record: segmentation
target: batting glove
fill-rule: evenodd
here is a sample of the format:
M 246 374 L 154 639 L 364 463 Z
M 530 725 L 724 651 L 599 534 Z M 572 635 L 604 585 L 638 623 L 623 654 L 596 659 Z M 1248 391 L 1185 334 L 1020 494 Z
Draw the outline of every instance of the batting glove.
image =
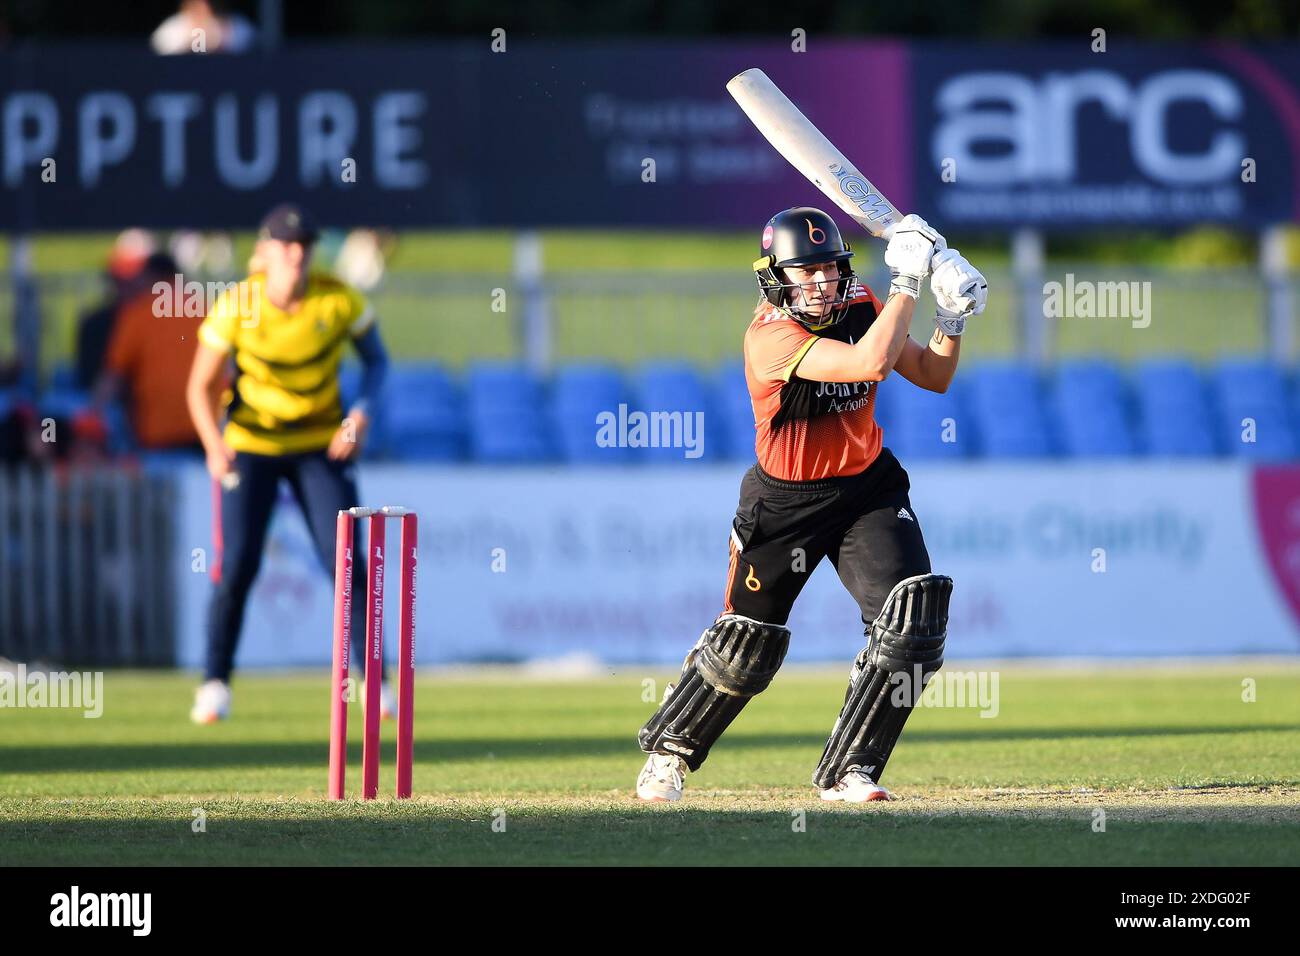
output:
M 966 318 L 984 312 L 987 299 L 987 280 L 955 249 L 945 249 L 935 254 L 933 262 L 934 269 L 931 279 L 931 289 L 937 303 L 936 325 L 944 334 L 953 337 L 960 336 L 964 331 Z
M 900 293 L 918 299 L 922 282 L 929 272 L 932 259 L 937 249 L 946 249 L 946 240 L 919 216 L 909 215 L 888 230 L 889 241 L 884 258 L 885 264 L 890 268 L 892 277 L 889 295 Z

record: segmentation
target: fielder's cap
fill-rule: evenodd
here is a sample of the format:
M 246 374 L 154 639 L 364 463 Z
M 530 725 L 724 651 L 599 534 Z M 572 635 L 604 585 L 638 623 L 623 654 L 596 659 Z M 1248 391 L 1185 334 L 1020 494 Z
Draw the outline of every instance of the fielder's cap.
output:
M 297 206 L 290 204 L 281 204 L 272 209 L 263 220 L 259 232 L 259 238 L 288 242 L 294 242 L 306 245 L 315 242 L 320 234 L 314 219 Z

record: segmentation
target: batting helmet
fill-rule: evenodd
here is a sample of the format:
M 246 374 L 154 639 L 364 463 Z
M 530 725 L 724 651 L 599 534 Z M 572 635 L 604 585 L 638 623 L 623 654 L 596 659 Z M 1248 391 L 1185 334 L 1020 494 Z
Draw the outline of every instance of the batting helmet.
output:
M 760 251 L 762 255 L 753 265 L 761 292 L 768 302 L 805 324 L 828 325 L 840 320 L 844 312 L 847 287 L 855 276 L 847 262 L 854 255 L 831 217 L 821 210 L 811 207 L 794 207 L 778 213 L 769 220 L 762 233 Z M 800 284 L 785 281 L 786 277 L 777 271 L 786 267 L 807 266 L 835 261 L 840 267 L 840 275 L 835 281 L 836 287 L 831 314 L 820 317 L 809 315 L 793 302 L 795 291 L 801 289 Z

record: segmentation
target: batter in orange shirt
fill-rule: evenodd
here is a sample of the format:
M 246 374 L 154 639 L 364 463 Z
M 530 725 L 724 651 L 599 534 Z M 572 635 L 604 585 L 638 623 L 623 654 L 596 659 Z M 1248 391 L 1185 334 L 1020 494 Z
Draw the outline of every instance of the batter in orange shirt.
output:
M 882 447 L 882 433 L 874 418 L 877 383 L 873 380 L 849 383 L 813 381 L 795 373 L 811 348 L 820 338 L 850 344 L 861 340 L 880 313 L 882 305 L 871 291 L 855 282 L 849 286 L 842 319 L 814 333 L 790 315 L 765 302 L 747 330 L 744 346 L 746 376 L 756 422 L 756 451 L 760 468 L 775 478 L 799 481 L 860 474 L 875 461 Z
M 648 801 L 681 799 L 686 772 L 698 769 L 721 734 L 751 698 L 766 688 L 783 662 L 791 637 L 785 622 L 810 573 L 827 557 L 859 605 L 868 642 L 853 665 L 844 704 L 812 779 L 822 798 L 851 803 L 890 798 L 878 781 L 924 683 L 942 664 L 952 579 L 934 573 L 910 496 L 909 476 L 883 442 L 874 414 L 880 383 L 894 370 L 918 387 L 944 392 L 955 373 L 966 317 L 982 311 L 988 288 L 983 277 L 922 219 L 910 215 L 890 227 L 885 259 L 894 276 L 885 305 L 853 275 L 850 250 L 831 217 L 812 207 L 796 207 L 777 214 L 765 225 L 755 266 L 762 297 L 744 339 L 746 380 L 755 418 L 757 464 L 744 475 L 732 531 L 723 611 L 688 653 L 681 675 L 639 734 L 640 747 L 649 755 L 637 783 L 637 795 Z M 922 281 L 932 271 L 937 308 L 935 333 L 924 347 L 908 336 Z M 912 693 L 897 693 L 908 682 Z

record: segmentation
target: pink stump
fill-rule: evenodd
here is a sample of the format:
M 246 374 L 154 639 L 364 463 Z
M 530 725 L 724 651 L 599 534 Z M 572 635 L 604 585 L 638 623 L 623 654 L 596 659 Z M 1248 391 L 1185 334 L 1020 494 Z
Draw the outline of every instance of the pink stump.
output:
M 380 720 L 383 631 L 383 598 L 385 531 L 385 516 L 376 512 L 369 517 L 368 551 L 365 690 L 363 758 L 363 800 L 375 799 L 378 791 L 380 748 Z
M 345 791 L 347 730 L 347 706 L 350 660 L 353 562 L 353 518 L 345 511 L 340 511 L 337 517 L 332 668 L 331 685 L 331 729 L 329 759 L 328 797 L 333 800 L 343 799 Z
M 410 798 L 412 790 L 413 745 L 413 707 L 415 664 L 415 614 L 417 547 L 417 519 L 415 514 L 404 514 L 401 519 L 401 574 L 400 583 L 402 594 L 398 672 L 398 715 L 396 777 L 396 795 L 399 799 Z

